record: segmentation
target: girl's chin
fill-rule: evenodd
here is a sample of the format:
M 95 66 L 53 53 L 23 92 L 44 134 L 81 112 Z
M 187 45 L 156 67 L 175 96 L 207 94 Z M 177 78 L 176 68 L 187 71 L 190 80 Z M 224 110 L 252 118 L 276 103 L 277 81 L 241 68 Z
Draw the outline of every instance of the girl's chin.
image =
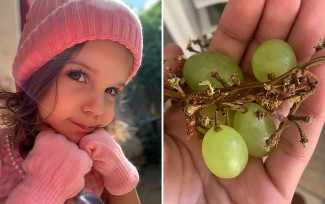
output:
M 78 144 L 82 137 L 88 134 L 89 133 L 80 133 L 64 132 L 57 132 L 56 130 L 57 133 L 62 135 L 64 136 L 70 141 L 76 144 Z
M 83 132 L 73 131 L 68 131 L 65 129 L 59 129 L 53 128 L 56 133 L 59 134 L 63 135 L 64 136 L 70 141 L 76 144 L 78 144 L 82 137 L 84 137 L 84 136 L 92 133 L 94 131 L 89 132 L 87 131 Z
M 68 136 L 66 136 L 67 139 L 76 144 L 79 144 L 80 141 L 82 137 L 83 137 L 88 134 L 84 133 L 74 133 L 76 134 L 72 134 Z

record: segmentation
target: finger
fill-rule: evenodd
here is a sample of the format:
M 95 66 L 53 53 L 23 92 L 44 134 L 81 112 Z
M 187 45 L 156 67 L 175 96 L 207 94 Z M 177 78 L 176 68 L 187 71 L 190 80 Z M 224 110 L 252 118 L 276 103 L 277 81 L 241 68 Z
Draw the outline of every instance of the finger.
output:
M 179 146 L 176 148 L 172 147 L 172 142 L 167 142 L 173 140 L 178 142 L 174 142 L 186 148 L 190 151 L 185 154 L 190 153 L 192 158 L 196 165 L 201 166 L 205 166 L 204 162 L 201 155 L 201 140 L 196 139 L 196 136 L 189 140 L 185 138 L 187 138 L 187 124 L 185 118 L 184 112 L 181 111 L 179 107 L 172 106 L 164 112 L 164 145 L 165 143 L 164 152 L 164 158 L 168 159 L 168 164 L 172 162 L 176 158 L 171 159 L 167 156 L 174 155 L 178 148 L 183 149 Z M 181 48 L 175 44 L 168 44 L 164 49 L 164 59 L 171 58 L 183 54 Z M 179 62 L 169 62 L 164 64 L 168 66 L 175 72 L 181 71 L 183 67 L 183 61 Z M 201 171 L 202 174 L 206 173 L 206 171 Z M 164 163 L 167 164 L 166 160 L 164 160 Z
M 312 124 L 302 124 L 303 129 L 308 139 L 308 148 L 303 148 L 300 141 L 298 128 L 293 124 L 286 128 L 281 137 L 280 143 L 277 148 L 269 157 L 266 161 L 266 169 L 270 177 L 279 190 L 287 198 L 291 198 L 298 182 L 315 149 L 317 142 L 325 120 L 325 109 L 323 105 L 325 98 L 325 65 L 323 64 L 311 68 L 313 72 L 317 75 L 319 82 L 317 86 L 315 94 L 306 100 L 301 106 L 297 115 L 310 115 L 314 116 L 315 120 Z M 315 54 L 314 57 L 325 55 L 325 50 Z
M 65 200 L 65 204 L 75 204 L 75 200 L 72 198 L 66 201 Z
M 291 32 L 288 38 L 288 42 L 293 48 L 295 52 L 298 62 L 299 63 L 305 62 L 309 60 L 314 53 L 314 47 L 321 41 L 319 40 L 325 38 L 325 26 L 324 22 L 325 16 L 325 1 L 313 0 L 303 0 L 301 4 L 301 8 Z
M 242 72 L 252 75 L 251 62 L 253 54 L 258 46 L 265 41 L 272 39 L 279 39 L 286 40 L 289 34 L 299 10 L 300 5 L 300 1 L 294 0 L 285 0 L 287 1 L 279 0 L 267 0 L 265 6 L 262 17 L 257 30 L 246 52 L 241 64 Z
M 169 44 L 167 44 L 164 49 L 164 59 L 168 59 L 173 58 L 178 56 L 183 55 L 183 51 L 182 50 L 178 45 L 171 43 Z M 164 68 L 167 67 L 169 67 L 176 75 L 180 73 L 182 70 L 184 64 L 184 60 L 180 60 L 182 61 L 172 61 L 164 63 Z M 164 75 L 165 79 L 169 77 L 169 75 L 167 75 L 164 71 Z
M 230 0 L 227 4 L 223 13 L 219 24 L 209 48 L 209 51 L 217 51 L 222 53 L 230 57 L 239 64 L 245 51 L 247 46 L 251 39 L 255 31 L 261 16 L 264 6 L 265 0 Z
M 325 121 L 325 110 L 324 106 L 325 96 L 325 64 L 323 64 L 310 68 L 310 72 L 311 71 L 317 76 L 318 82 L 315 93 L 309 97 L 306 101 L 303 102 L 299 109 L 299 111 L 305 114 L 309 114 L 313 116 L 316 119 L 321 121 Z M 323 56 L 325 56 L 325 50 L 321 50 L 313 55 L 312 59 Z
M 188 149 L 189 153 L 191 153 L 191 157 L 196 165 L 200 167 L 201 170 L 205 165 L 204 161 L 203 161 L 201 152 L 202 140 L 197 139 L 197 136 L 195 135 L 190 139 L 188 140 L 186 136 L 187 136 L 187 127 L 184 114 L 179 108 L 174 106 L 169 109 L 165 111 L 164 118 L 164 137 L 174 138 L 172 139 L 175 140 L 177 144 L 180 144 Z M 200 173 L 206 173 L 206 171 L 202 172 Z M 170 152 L 172 152 L 172 149 L 170 149 Z

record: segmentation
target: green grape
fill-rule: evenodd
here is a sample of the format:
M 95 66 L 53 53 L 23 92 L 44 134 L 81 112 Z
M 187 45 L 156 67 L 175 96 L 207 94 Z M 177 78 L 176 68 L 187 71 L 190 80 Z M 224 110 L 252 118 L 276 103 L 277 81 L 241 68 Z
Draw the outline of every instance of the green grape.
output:
M 213 104 L 212 104 L 208 106 L 199 110 L 199 113 L 204 116 L 212 118 L 216 117 L 215 116 L 215 112 L 217 108 L 217 106 Z
M 254 103 L 248 103 L 243 106 L 249 110 L 246 113 L 236 112 L 234 120 L 234 128 L 241 134 L 245 141 L 250 155 L 258 158 L 263 157 L 269 155 L 271 151 L 266 151 L 264 147 L 265 147 L 265 140 L 269 138 L 276 130 L 274 122 L 271 118 L 265 118 L 260 120 L 252 114 L 258 110 L 265 111 L 265 109 L 259 105 Z
M 245 142 L 240 134 L 234 129 L 228 126 L 220 125 L 221 129 L 217 133 L 213 128 L 209 129 L 203 139 L 202 146 L 202 152 L 203 158 L 207 166 L 212 173 L 217 176 L 223 178 L 233 178 L 237 176 L 242 172 L 246 165 L 248 160 L 248 151 Z
M 274 74 L 275 78 L 285 73 L 297 65 L 295 54 L 291 46 L 284 41 L 277 39 L 273 39 L 265 42 L 260 45 L 255 52 L 252 58 L 252 68 L 254 75 L 258 81 L 263 82 L 268 81 L 268 74 Z
M 237 78 L 241 81 L 243 81 L 243 75 L 238 65 L 229 57 L 223 54 L 216 52 L 205 52 L 201 52 L 193 55 L 185 62 L 183 72 L 185 80 L 192 90 L 197 91 L 204 90 L 208 88 L 208 86 L 201 86 L 198 84 L 206 80 L 209 80 L 212 86 L 216 88 L 220 88 L 222 87 L 221 83 L 211 76 L 210 73 L 214 70 L 218 71 L 219 75 L 229 84 L 233 84 L 231 77 L 232 74 L 236 74 Z
M 215 112 L 217 108 L 217 106 L 213 104 L 208 106 L 204 108 L 203 108 L 198 111 L 201 116 L 203 116 L 211 118 L 211 119 L 210 123 L 205 127 L 211 128 L 214 125 L 215 121 Z M 225 125 L 226 123 L 226 117 L 227 116 L 223 115 L 221 111 L 218 111 L 218 119 L 219 125 Z M 232 110 L 228 110 L 229 124 L 229 126 L 233 127 L 233 122 L 236 111 Z

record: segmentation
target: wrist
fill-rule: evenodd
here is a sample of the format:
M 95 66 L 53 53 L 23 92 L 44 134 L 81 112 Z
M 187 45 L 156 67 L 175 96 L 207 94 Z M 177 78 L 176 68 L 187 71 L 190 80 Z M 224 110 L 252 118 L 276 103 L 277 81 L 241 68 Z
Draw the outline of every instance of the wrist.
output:
M 134 189 L 135 189 L 139 181 L 139 175 L 137 170 L 136 167 L 131 164 L 128 168 L 116 168 L 113 172 L 107 173 L 104 172 L 103 175 L 105 188 L 113 195 L 123 195 L 128 193 Z

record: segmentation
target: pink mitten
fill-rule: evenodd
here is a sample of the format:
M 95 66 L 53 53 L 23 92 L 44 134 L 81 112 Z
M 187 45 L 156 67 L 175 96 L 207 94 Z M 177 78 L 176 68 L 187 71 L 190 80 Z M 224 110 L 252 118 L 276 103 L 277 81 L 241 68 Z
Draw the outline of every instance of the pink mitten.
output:
M 84 150 L 87 151 L 93 160 L 93 167 L 99 172 L 103 175 L 104 180 L 104 184 L 106 188 L 111 194 L 116 195 L 120 195 L 125 194 L 129 192 L 136 187 L 139 180 L 139 176 L 136 167 L 132 165 L 125 156 L 122 151 L 120 147 L 110 136 L 103 128 L 98 128 L 91 134 L 85 136 L 80 140 L 79 147 Z
M 90 171 L 92 165 L 92 161 L 87 152 L 79 149 L 77 145 L 67 140 L 63 135 L 57 134 L 52 130 L 48 130 L 40 133 L 37 137 L 33 148 L 23 162 L 22 167 L 25 172 L 25 178 L 10 194 L 6 203 L 20 203 L 35 204 L 33 203 L 62 204 L 66 200 L 78 194 L 78 192 L 84 187 L 84 175 Z

